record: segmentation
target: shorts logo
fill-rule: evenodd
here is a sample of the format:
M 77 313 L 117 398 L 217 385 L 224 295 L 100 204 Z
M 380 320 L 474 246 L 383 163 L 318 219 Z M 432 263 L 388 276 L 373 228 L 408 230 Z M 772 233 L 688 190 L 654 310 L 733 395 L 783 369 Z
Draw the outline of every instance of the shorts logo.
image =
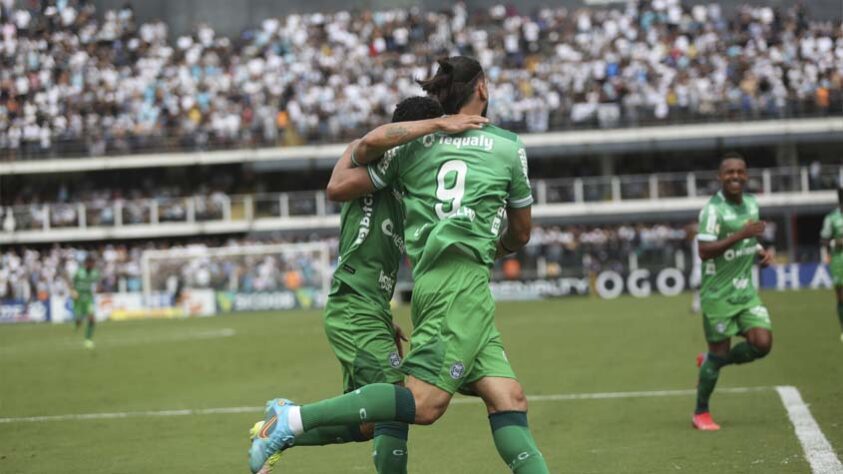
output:
M 770 322 L 770 318 L 769 313 L 766 307 L 762 306 L 757 306 L 750 309 L 751 313 L 756 316 L 768 323 Z
M 391 352 L 389 355 L 388 359 L 389 361 L 389 365 L 393 368 L 397 368 L 399 367 L 401 363 L 401 359 L 400 355 L 396 352 Z
M 463 362 L 456 362 L 451 366 L 450 371 L 450 375 L 452 379 L 459 379 L 463 376 L 465 369 Z
M 722 322 L 716 324 L 715 329 L 718 333 L 724 333 L 726 329 L 726 324 Z

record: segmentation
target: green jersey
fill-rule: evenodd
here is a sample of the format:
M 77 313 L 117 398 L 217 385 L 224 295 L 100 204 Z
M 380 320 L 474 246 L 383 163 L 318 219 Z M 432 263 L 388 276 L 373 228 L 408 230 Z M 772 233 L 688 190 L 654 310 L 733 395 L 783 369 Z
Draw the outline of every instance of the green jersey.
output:
M 839 207 L 825 216 L 820 236 L 824 240 L 832 241 L 831 250 L 831 256 L 834 258 L 843 258 L 843 246 L 837 244 L 839 240 L 843 239 L 843 211 L 842 213 Z
M 758 241 L 754 237 L 739 241 L 720 256 L 703 262 L 701 294 L 702 309 L 706 316 L 716 318 L 731 317 L 748 308 L 761 305 L 753 279 L 752 272 L 758 249 Z M 725 199 L 720 191 L 708 201 L 700 213 L 698 240 L 703 243 L 722 240 L 742 229 L 748 221 L 759 221 L 759 211 L 756 199 L 751 195 L 744 194 L 742 204 L 736 205 Z
M 73 286 L 76 292 L 81 296 L 91 296 L 93 295 L 100 280 L 100 274 L 97 269 L 88 270 L 83 267 L 78 269 L 73 278 Z
M 408 256 L 412 264 L 415 278 L 429 270 L 445 249 L 454 245 L 487 267 L 493 265 L 497 241 L 506 207 L 519 208 L 530 206 L 533 201 L 528 176 L 527 158 L 523 144 L 516 134 L 494 126 L 487 126 L 481 129 L 450 135 L 439 133 L 430 134 L 388 151 L 380 161 L 367 167 L 375 188 L 382 189 L 390 185 L 396 185 L 403 193 L 406 212 L 405 233 Z
M 400 195 L 391 189 L 376 192 L 343 204 L 341 211 L 341 226 L 338 265 L 333 278 L 343 283 L 373 302 L 388 308 L 394 290 L 400 259 L 404 251 L 403 226 L 403 209 Z

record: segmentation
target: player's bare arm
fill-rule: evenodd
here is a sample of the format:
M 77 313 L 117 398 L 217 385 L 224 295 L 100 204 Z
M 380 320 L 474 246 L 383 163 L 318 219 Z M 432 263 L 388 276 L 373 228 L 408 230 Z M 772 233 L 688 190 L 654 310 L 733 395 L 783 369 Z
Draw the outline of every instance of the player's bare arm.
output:
M 380 158 L 386 151 L 431 133 L 440 132 L 451 134 L 460 133 L 468 130 L 481 128 L 488 122 L 487 118 L 477 115 L 457 114 L 449 116 L 426 120 L 387 124 L 378 127 L 368 133 L 358 142 L 353 152 L 353 158 L 359 165 L 367 164 Z
M 755 237 L 762 235 L 767 225 L 762 221 L 753 221 L 748 223 L 739 231 L 721 240 L 709 242 L 699 241 L 699 252 L 701 260 L 708 260 L 716 258 L 724 254 L 730 248 L 745 239 Z
M 503 233 L 497 243 L 496 258 L 497 259 L 516 252 L 523 247 L 529 242 L 532 228 L 531 211 L 531 206 L 523 208 L 507 208 L 507 212 L 508 226 Z
M 355 167 L 351 160 L 351 156 L 355 145 L 360 141 L 355 139 L 346 149 L 341 157 L 334 166 L 331 177 L 327 186 L 326 191 L 327 198 L 332 201 L 342 202 L 351 200 L 374 191 L 374 187 L 365 167 Z

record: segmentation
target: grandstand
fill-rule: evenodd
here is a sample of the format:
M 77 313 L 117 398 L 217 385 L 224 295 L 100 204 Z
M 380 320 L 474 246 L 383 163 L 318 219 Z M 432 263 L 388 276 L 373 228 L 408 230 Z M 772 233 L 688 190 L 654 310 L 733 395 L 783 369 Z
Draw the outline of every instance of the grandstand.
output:
M 757 195 L 762 217 L 769 223 L 762 241 L 776 251 L 776 265 L 755 273 L 761 289 L 830 289 L 818 241 L 823 216 L 835 207 L 843 180 L 843 9 L 838 1 L 711 3 L 664 0 L 619 2 L 534 0 L 506 6 L 491 2 L 368 2 L 372 10 L 351 10 L 341 2 L 243 2 L 243 9 L 222 1 L 6 1 L 0 1 L 0 322 L 69 322 L 73 275 L 90 255 L 101 274 L 95 314 L 98 320 L 138 319 L 145 327 L 115 326 L 113 352 L 149 337 L 207 345 L 227 337 L 226 318 L 164 323 L 145 319 L 229 314 L 263 345 L 274 343 L 260 328 L 262 312 L 290 314 L 306 351 L 321 334 L 307 311 L 323 305 L 337 261 L 340 209 L 324 192 L 332 168 L 349 141 L 388 121 L 398 101 L 423 92 L 414 79 L 431 75 L 437 58 L 460 53 L 478 58 L 487 72 L 492 96 L 488 115 L 492 122 L 520 134 L 530 160 L 534 227 L 530 244 L 492 269 L 492 289 L 498 300 L 537 300 L 503 305 L 504 321 L 527 352 L 531 341 L 511 319 L 524 312 L 546 312 L 535 319 L 555 333 L 569 330 L 543 318 L 567 308 L 623 313 L 625 303 L 642 317 L 677 306 L 650 294 L 685 295 L 692 291 L 693 237 L 699 211 L 719 188 L 715 170 L 723 153 L 736 150 L 748 159 L 750 191 Z M 40 435 L 18 419 L 65 413 L 38 410 L 21 401 L 56 402 L 16 387 L 52 373 L 40 367 L 9 370 L 0 360 L 0 401 L 0 438 L 35 444 Z M 178 382 L 171 391 L 150 389 L 138 403 L 103 403 L 114 413 L 241 406 L 255 404 L 233 395 L 237 387 L 225 387 L 225 396 L 192 403 Z M 779 419 L 782 429 L 758 458 L 772 472 L 821 472 L 801 452 L 785 417 Z M 816 372 L 787 379 L 768 370 L 738 387 L 802 384 L 823 400 L 841 397 L 840 386 L 827 385 Z M 691 371 L 648 386 L 613 368 L 619 388 L 605 380 L 581 386 L 602 393 L 670 388 L 693 379 Z M 596 459 L 576 459 L 572 472 L 666 472 L 671 463 L 637 463 L 626 453 L 625 462 L 604 470 Z M 15 344 L 23 325 L 0 325 L 0 355 L 17 364 L 31 354 L 37 342 Z M 49 464 L 41 458 L 29 467 L 18 451 L 0 447 L 0 472 L 44 472 Z M 752 465 L 732 459 L 727 467 L 689 454 L 674 464 L 696 472 L 713 469 L 745 473 Z M 838 454 L 843 441 L 835 409 L 820 404 L 819 422 Z M 317 399 L 336 388 L 333 371 L 311 387 L 297 386 L 300 394 Z M 406 261 L 398 274 L 396 302 L 409 302 L 414 284 Z M 93 467 L 75 457 L 64 472 L 118 472 L 117 461 Z M 817 326 L 817 295 L 794 293 Z M 130 472 L 164 471 L 187 464 L 141 464 Z M 292 472 L 334 472 L 326 461 L 313 471 L 295 457 Z M 204 470 L 227 473 L 235 464 L 219 457 Z M 799 315 L 799 306 L 785 293 L 770 298 Z M 302 362 L 303 371 L 328 371 L 322 359 Z M 571 442 L 539 421 L 548 442 Z M 256 352 L 225 351 L 226 357 L 260 358 Z M 453 472 L 430 461 L 419 472 Z M 422 445 L 444 449 L 437 439 L 420 438 Z M 578 387 L 562 384 L 547 390 L 582 392 Z M 88 397 L 91 387 L 74 387 L 73 396 Z M 464 472 L 492 472 L 497 463 L 478 470 L 464 464 Z M 288 378 L 317 378 L 316 374 L 284 372 Z M 43 336 L 65 351 L 57 332 Z M 564 471 L 561 451 L 547 456 Z M 674 320 L 646 323 L 660 325 L 682 331 Z M 790 453 L 789 462 L 773 454 L 776 446 Z M 100 411 L 93 402 L 78 404 L 79 410 Z M 797 332 L 800 325 L 790 320 L 781 326 Z M 178 336 L 182 322 L 196 327 Z M 101 448 L 116 459 L 128 454 Z M 467 450 L 486 454 L 482 445 Z M 826 378 L 843 375 L 837 367 Z M 576 345 L 573 335 L 559 338 Z

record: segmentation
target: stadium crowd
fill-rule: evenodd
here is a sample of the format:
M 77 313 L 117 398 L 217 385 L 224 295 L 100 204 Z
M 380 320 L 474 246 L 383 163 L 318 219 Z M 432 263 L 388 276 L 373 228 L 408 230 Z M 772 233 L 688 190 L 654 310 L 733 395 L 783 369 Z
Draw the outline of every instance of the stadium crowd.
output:
M 345 139 L 388 119 L 393 106 L 404 97 L 421 92 L 412 79 L 428 75 L 436 57 L 464 53 L 478 58 L 486 69 L 493 96 L 489 112 L 492 121 L 517 131 L 537 132 L 574 126 L 608 127 L 656 122 L 839 113 L 843 110 L 843 23 L 840 18 L 811 20 L 799 2 L 785 9 L 745 6 L 728 18 L 718 4 L 688 5 L 676 0 L 631 1 L 624 7 L 580 9 L 544 8 L 525 15 L 514 7 L 498 6 L 471 12 L 460 2 L 447 11 L 407 10 L 319 13 L 272 18 L 232 39 L 218 34 L 208 25 L 199 25 L 192 35 L 172 37 L 164 20 L 139 24 L 130 5 L 100 16 L 91 3 L 73 0 L 17 2 L 0 1 L 0 158 L 14 159 L 45 155 L 120 154 L 139 150 L 297 144 L 311 141 Z
M 101 274 L 100 292 L 142 291 L 141 255 L 148 249 L 181 248 L 199 255 L 209 247 L 223 246 L 233 248 L 259 244 L 273 244 L 325 240 L 332 252 L 331 260 L 335 262 L 338 238 L 313 235 L 294 238 L 241 239 L 221 241 L 197 240 L 173 244 L 152 243 L 138 244 L 124 243 L 93 246 L 60 246 L 39 250 L 31 248 L 7 249 L 0 254 L 0 299 L 43 300 L 54 294 L 66 294 L 69 278 L 79 267 L 88 255 L 92 255 Z M 539 259 L 547 267 L 547 276 L 574 275 L 579 276 L 609 268 L 618 269 L 627 265 L 630 253 L 635 253 L 657 265 L 673 265 L 677 251 L 688 252 L 688 234 L 684 227 L 661 223 L 596 227 L 574 226 L 535 226 L 530 244 L 516 256 L 520 264 L 518 277 L 534 277 Z M 159 291 L 169 287 L 168 276 L 177 275 L 185 287 L 207 287 L 245 291 L 263 291 L 290 286 L 287 268 L 304 269 L 299 271 L 306 281 L 316 276 L 315 253 L 303 253 L 288 261 L 278 256 L 223 258 L 216 259 L 200 258 L 156 262 L 154 285 Z M 494 272 L 497 278 L 511 277 L 503 274 L 500 263 Z M 409 279 L 409 272 L 403 270 L 400 275 Z

